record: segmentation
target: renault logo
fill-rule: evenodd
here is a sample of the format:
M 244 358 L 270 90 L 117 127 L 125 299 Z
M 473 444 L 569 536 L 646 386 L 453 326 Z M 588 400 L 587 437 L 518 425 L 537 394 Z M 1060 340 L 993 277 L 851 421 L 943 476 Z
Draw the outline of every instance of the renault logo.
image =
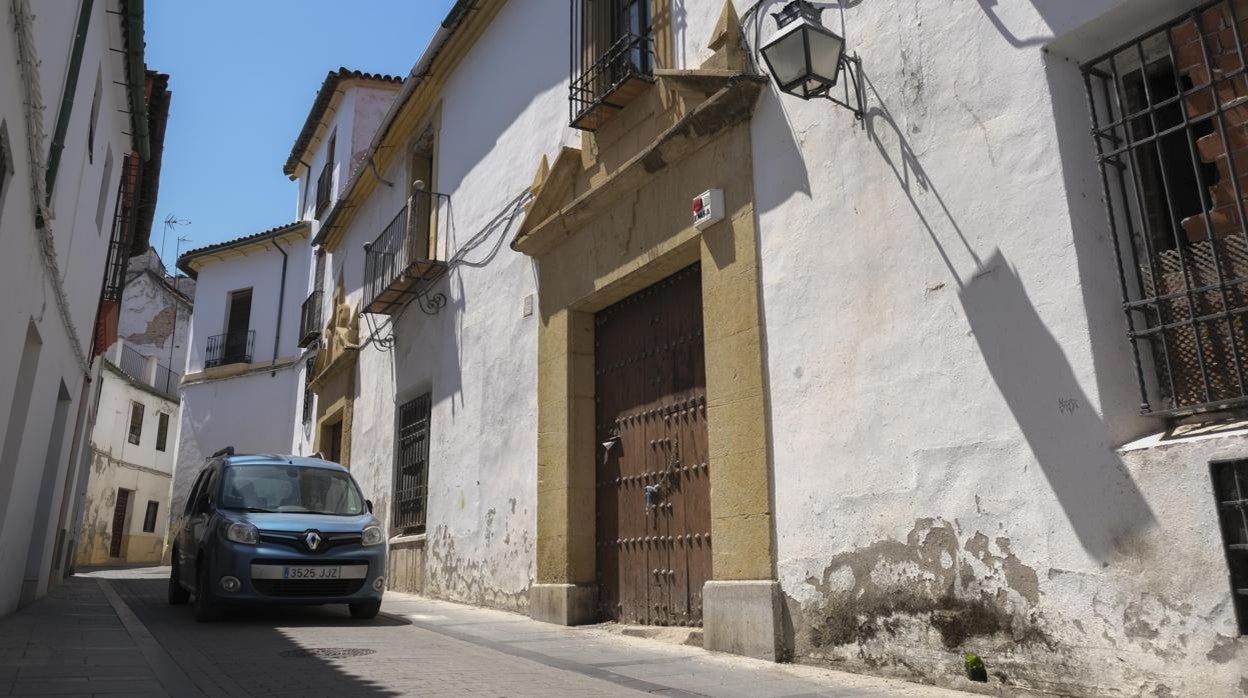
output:
M 307 531 L 304 537 L 305 543 L 309 550 L 316 551 L 319 547 L 322 541 L 321 536 L 315 531 Z

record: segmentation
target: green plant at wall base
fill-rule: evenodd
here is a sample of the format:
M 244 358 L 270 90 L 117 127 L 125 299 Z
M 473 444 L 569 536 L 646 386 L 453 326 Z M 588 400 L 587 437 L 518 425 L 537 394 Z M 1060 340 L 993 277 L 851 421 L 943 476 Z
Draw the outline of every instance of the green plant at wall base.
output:
M 987 682 L 987 677 L 986 668 L 981 658 L 977 655 L 973 653 L 966 653 L 964 657 L 965 671 L 968 678 L 973 681 L 980 682 Z

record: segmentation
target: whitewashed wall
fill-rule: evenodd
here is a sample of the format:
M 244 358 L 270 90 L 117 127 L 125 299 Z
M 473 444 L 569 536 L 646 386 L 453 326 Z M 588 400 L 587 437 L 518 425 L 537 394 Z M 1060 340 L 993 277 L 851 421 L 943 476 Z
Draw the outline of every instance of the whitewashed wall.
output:
M 72 351 L 70 339 L 54 303 L 52 281 L 41 266 L 32 204 L 22 83 L 18 73 L 13 13 L 7 10 L 0 25 L 0 53 L 9 57 L 0 69 L 0 118 L 12 148 L 14 171 L 0 206 L 0 236 L 6 247 L 0 262 L 0 328 L 0 411 L 0 478 L 0 616 L 16 608 L 24 576 L 32 580 L 26 591 L 27 598 L 44 593 L 74 427 L 81 401 L 84 370 Z M 55 249 L 60 274 L 66 290 L 74 332 L 84 352 L 89 350 L 123 156 L 131 149 L 123 54 L 109 49 L 122 49 L 113 3 L 99 2 L 92 7 L 82 65 L 53 196 Z M 65 80 L 78 3 L 39 4 L 34 22 L 45 134 L 53 133 Z M 35 329 L 40 345 L 29 401 L 23 399 L 18 373 L 29 327 Z M 97 75 L 103 87 L 94 151 L 89 162 L 86 136 Z M 106 183 L 103 225 L 98 229 L 95 222 L 107 152 L 112 152 L 113 165 Z M 13 419 L 13 409 L 22 411 L 24 418 Z M 50 144 L 46 141 L 39 146 L 45 155 Z
M 525 609 L 534 571 L 536 476 L 536 315 L 524 316 L 524 298 L 535 293 L 535 275 L 529 260 L 507 246 L 519 222 L 517 206 L 542 155 L 553 156 L 567 136 L 565 5 L 509 3 L 451 75 L 442 92 L 434 189 L 451 196 L 440 237 L 447 255 L 463 259 L 435 289 L 447 295 L 448 305 L 432 317 L 410 305 L 393 326 L 394 348 L 383 352 L 375 342 L 361 352 L 352 451 L 353 473 L 389 522 L 394 462 L 395 405 L 430 391 L 432 400 L 425 591 L 436 596 L 513 609 Z M 397 185 L 392 189 L 379 185 L 357 214 L 332 263 L 334 278 L 342 275 L 355 303 L 362 299 L 363 243 L 373 240 L 404 204 L 408 175 L 402 162 L 384 174 Z M 549 39 L 529 45 L 524 61 L 514 61 L 514 37 L 540 35 Z
M 860 54 L 867 88 L 865 123 L 829 103 L 764 93 L 752 119 L 754 178 L 761 250 L 778 568 L 799 658 L 938 680 L 959 673 L 957 640 L 1013 680 L 1056 691 L 1226 695 L 1241 688 L 1246 644 L 1236 635 L 1207 464 L 1210 453 L 1248 455 L 1243 436 L 1120 452 L 1114 449 L 1161 425 L 1139 417 L 1136 393 L 1078 63 L 1194 6 L 1193 2 L 1068 1 L 1039 3 L 843 3 L 825 10 L 824 23 L 846 34 L 850 51 Z M 685 67 L 696 67 L 722 2 L 687 0 L 682 5 Z M 945 628 L 929 619 L 981 605 L 987 615 L 963 628 Z M 761 3 L 767 13 L 781 9 L 778 1 Z M 848 615 L 851 632 L 834 626 Z M 762 41 L 775 29 L 767 16 Z

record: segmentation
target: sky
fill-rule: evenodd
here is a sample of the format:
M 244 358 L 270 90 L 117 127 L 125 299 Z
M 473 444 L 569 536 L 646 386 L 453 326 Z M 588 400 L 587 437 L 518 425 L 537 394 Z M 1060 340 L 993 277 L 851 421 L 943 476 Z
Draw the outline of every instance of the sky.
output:
M 452 5 L 454 0 L 270 0 L 194 2 L 153 0 L 145 5 L 146 61 L 149 69 L 169 74 L 172 95 L 152 242 L 169 267 L 175 262 L 179 235 L 190 239 L 179 244 L 182 251 L 282 225 L 295 219 L 296 187 L 281 171 L 326 73 L 339 67 L 406 76 Z M 170 215 L 183 223 L 166 229 L 165 221 Z

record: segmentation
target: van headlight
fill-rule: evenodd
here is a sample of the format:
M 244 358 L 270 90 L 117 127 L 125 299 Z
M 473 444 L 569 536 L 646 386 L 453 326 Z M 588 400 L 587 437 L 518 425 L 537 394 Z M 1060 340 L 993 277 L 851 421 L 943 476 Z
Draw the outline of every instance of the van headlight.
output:
M 375 525 L 366 527 L 362 533 L 362 544 L 366 546 L 378 545 L 384 542 L 384 536 L 380 527 Z
M 258 529 L 250 523 L 236 522 L 230 524 L 226 529 L 226 535 L 227 539 L 238 543 L 254 545 L 259 542 L 259 536 Z

